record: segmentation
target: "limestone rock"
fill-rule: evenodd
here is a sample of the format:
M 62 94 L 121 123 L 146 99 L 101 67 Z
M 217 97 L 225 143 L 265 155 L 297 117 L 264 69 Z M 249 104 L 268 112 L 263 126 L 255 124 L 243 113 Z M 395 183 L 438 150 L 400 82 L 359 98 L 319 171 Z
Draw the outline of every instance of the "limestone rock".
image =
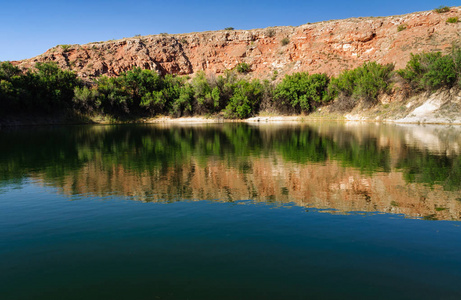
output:
M 208 73 L 220 74 L 242 62 L 250 63 L 252 71 L 249 76 L 261 78 L 270 78 L 276 69 L 279 75 L 302 71 L 335 75 L 346 69 L 356 67 L 367 61 L 376 61 L 380 63 L 395 63 L 396 68 L 404 68 L 412 53 L 420 53 L 424 51 L 448 51 L 454 42 L 460 42 L 461 23 L 451 24 L 446 22 L 447 18 L 461 15 L 461 7 L 452 7 L 450 12 L 441 14 L 431 11 L 414 13 L 400 16 L 357 18 L 328 21 L 294 27 L 274 27 L 265 29 L 222 31 L 170 35 L 164 34 L 129 38 L 113 41 L 91 43 L 83 45 L 72 45 L 68 47 L 57 46 L 36 57 L 13 63 L 24 68 L 33 67 L 36 62 L 56 61 L 61 68 L 73 70 L 81 77 L 93 77 L 101 75 L 115 76 L 136 66 L 145 69 L 155 70 L 162 74 L 176 74 L 180 75 L 193 74 L 202 70 Z M 288 39 L 289 43 L 283 46 L 282 39 Z

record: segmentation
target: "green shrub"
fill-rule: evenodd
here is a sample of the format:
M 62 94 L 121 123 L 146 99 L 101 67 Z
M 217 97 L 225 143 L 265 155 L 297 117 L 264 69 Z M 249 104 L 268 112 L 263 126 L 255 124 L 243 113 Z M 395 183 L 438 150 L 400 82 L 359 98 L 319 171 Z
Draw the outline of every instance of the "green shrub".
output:
M 393 64 L 382 65 L 375 62 L 370 62 L 362 64 L 362 66 L 352 70 L 347 70 L 343 72 L 336 78 L 331 78 L 331 83 L 329 87 L 329 91 L 331 95 L 339 95 L 347 97 L 351 97 L 354 99 L 363 99 L 371 102 L 375 101 L 380 93 L 387 92 L 390 86 L 390 80 L 394 66 Z
M 274 37 L 276 33 L 275 29 L 270 29 L 272 28 L 268 29 L 267 29 L 265 33 L 266 35 L 266 36 L 270 37 Z
M 231 118 L 246 118 L 252 115 L 257 113 L 263 94 L 263 85 L 256 79 L 250 82 L 245 80 L 241 80 L 236 83 L 233 89 L 233 94 L 228 103 L 225 110 L 225 116 Z
M 445 13 L 450 11 L 450 7 L 446 6 L 439 6 L 438 8 L 434 9 L 435 12 L 440 13 Z
M 0 116 L 5 113 L 13 110 L 18 109 L 18 90 L 12 82 L 7 80 L 1 79 L 0 80 Z
M 186 83 L 184 78 L 174 76 L 169 74 L 162 78 L 159 75 L 152 71 L 143 70 L 155 74 L 152 78 L 156 81 L 151 81 L 149 85 L 145 85 L 146 89 L 140 95 L 141 97 L 140 106 L 144 108 L 146 112 L 152 115 L 159 114 L 172 114 L 178 116 L 180 116 L 192 110 L 192 97 L 193 91 L 191 87 Z
M 5 62 L 0 64 L 0 79 L 1 83 L 0 100 L 0 105 L 3 106 L 5 111 L 26 112 L 52 112 L 64 109 L 68 109 L 72 108 L 72 99 L 74 95 L 74 88 L 82 84 L 81 80 L 77 78 L 76 74 L 70 71 L 65 71 L 59 68 L 56 63 L 37 63 L 34 70 L 29 70 L 24 74 L 16 67 L 9 63 Z
M 398 74 L 410 84 L 415 90 L 434 90 L 443 87 L 452 87 L 455 83 L 458 77 L 457 70 L 457 66 L 455 63 L 455 56 L 458 51 L 454 51 L 452 55 L 447 55 L 443 56 L 440 52 L 432 53 L 412 54 L 410 59 L 404 69 L 398 71 Z
M 398 25 L 397 30 L 399 32 L 404 30 L 407 29 L 407 25 L 405 24 L 400 24 L 402 25 Z
M 60 69 L 56 63 L 38 63 L 34 66 L 37 70 L 36 74 L 39 87 L 37 90 L 39 97 L 45 98 L 50 105 L 56 108 L 69 106 L 72 100 L 74 93 L 74 87 L 80 85 L 81 81 L 77 77 L 77 75 L 73 72 Z
M 454 67 L 457 78 L 457 84 L 460 89 L 461 87 L 461 49 L 457 48 L 458 47 L 453 47 L 451 55 L 454 63 Z
M 282 105 L 289 105 L 299 112 L 303 111 L 306 112 L 310 111 L 315 105 L 328 100 L 327 89 L 330 80 L 326 74 L 316 74 L 310 75 L 306 72 L 302 72 L 300 73 L 295 73 L 291 75 L 286 75 L 280 84 L 275 88 L 274 95 L 275 100 L 280 101 Z
M 185 83 L 184 78 L 173 76 L 175 75 L 167 74 L 163 79 L 162 83 L 161 90 L 157 92 L 157 104 L 161 105 L 163 109 L 161 113 L 174 115 L 176 116 L 180 116 L 191 111 L 192 110 L 193 90 L 191 86 Z
M 212 93 L 212 98 L 216 101 L 214 102 L 216 111 L 220 111 L 226 107 L 228 103 L 230 98 L 233 96 L 236 82 L 238 81 L 238 77 L 235 71 L 227 70 L 223 76 L 219 76 L 214 82 Z
M 124 115 L 130 112 L 128 106 L 127 102 L 130 97 L 125 89 L 123 80 L 115 77 L 100 76 L 96 81 L 97 87 L 97 91 L 99 95 L 98 99 L 100 103 L 100 112 L 104 114 L 113 115 Z
M 180 86 L 179 92 L 179 96 L 175 99 L 173 101 L 172 107 L 172 111 L 171 113 L 178 117 L 182 116 L 185 114 L 191 114 L 192 112 L 192 107 L 194 92 L 193 87 L 189 84 L 184 84 Z
M 60 46 L 63 51 L 64 52 L 68 52 L 70 50 L 71 46 L 72 45 L 64 44 L 62 45 L 60 45 Z
M 224 28 L 224 30 L 228 30 L 231 31 L 236 29 L 233 27 L 228 27 Z
M 93 88 L 88 88 L 87 86 L 81 87 L 74 87 L 74 95 L 73 99 L 74 109 L 75 109 L 83 113 L 90 113 L 99 108 L 101 104 L 99 100 L 99 95 L 97 87 Z
M 246 73 L 250 72 L 251 68 L 252 67 L 248 64 L 244 62 L 240 63 L 236 66 L 236 68 L 237 72 L 242 73 Z
M 20 69 L 9 62 L 5 61 L 6 62 L 0 62 L 0 79 L 9 80 L 10 80 L 14 77 L 12 76 L 17 76 L 21 74 L 21 73 Z
M 459 21 L 459 17 L 451 17 L 447 19 L 446 22 L 449 23 L 458 23 Z
M 431 60 L 429 61 L 426 72 L 423 77 L 421 82 L 423 86 L 427 89 L 435 90 L 444 87 L 452 87 L 456 80 L 455 66 L 453 60 L 451 56 L 433 55 Z
M 156 102 L 164 100 L 156 98 L 158 92 L 165 88 L 165 80 L 158 75 L 155 71 L 145 70 L 136 67 L 131 70 L 116 77 L 111 78 L 104 76 L 100 77 L 96 82 L 99 103 L 98 108 L 101 113 L 117 116 L 124 116 L 130 114 L 149 114 L 162 113 L 167 111 L 167 107 Z
M 286 37 L 281 40 L 281 45 L 284 46 L 288 45 L 290 41 L 289 38 Z
M 204 114 L 208 114 L 216 112 L 220 106 L 220 96 L 219 92 L 215 91 L 213 86 L 210 81 L 206 76 L 205 72 L 201 71 L 193 78 L 191 83 L 193 88 L 194 93 L 194 97 L 196 101 L 196 109 L 197 113 Z

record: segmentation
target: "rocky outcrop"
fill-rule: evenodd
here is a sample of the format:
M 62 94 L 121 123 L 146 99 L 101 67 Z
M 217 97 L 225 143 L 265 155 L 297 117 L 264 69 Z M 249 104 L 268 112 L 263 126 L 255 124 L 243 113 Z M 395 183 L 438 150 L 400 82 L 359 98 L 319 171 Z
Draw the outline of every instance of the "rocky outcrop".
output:
M 81 77 L 93 77 L 101 75 L 115 76 L 136 66 L 145 69 L 156 70 L 162 74 L 176 74 L 180 75 L 193 74 L 202 70 L 210 74 L 220 74 L 242 62 L 248 63 L 251 67 L 250 76 L 261 78 L 275 77 L 274 72 L 279 76 L 288 73 L 304 71 L 334 75 L 345 69 L 356 67 L 367 61 L 376 61 L 380 63 L 395 63 L 397 69 L 404 67 L 411 54 L 426 51 L 448 51 L 453 42 L 460 41 L 461 23 L 446 23 L 447 18 L 461 15 L 461 7 L 452 7 L 449 12 L 440 14 L 433 11 L 415 13 L 399 16 L 358 18 L 328 21 L 294 27 L 273 27 L 264 29 L 244 30 L 227 30 L 186 34 L 143 36 L 104 42 L 98 42 L 81 45 L 59 45 L 36 57 L 14 63 L 24 68 L 33 67 L 36 62 L 56 61 L 61 68 L 73 70 Z

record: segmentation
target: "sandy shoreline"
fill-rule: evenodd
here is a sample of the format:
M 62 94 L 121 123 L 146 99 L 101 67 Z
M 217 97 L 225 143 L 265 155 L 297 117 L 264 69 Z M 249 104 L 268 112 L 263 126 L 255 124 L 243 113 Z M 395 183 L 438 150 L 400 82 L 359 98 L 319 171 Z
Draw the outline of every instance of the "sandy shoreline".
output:
M 95 119 L 87 121 L 80 122 L 73 120 L 69 120 L 46 118 L 30 118 L 23 120 L 13 119 L 15 120 L 0 120 L 0 127 L 32 126 L 47 125 L 82 125 L 89 124 L 100 125 L 133 124 L 206 124 L 229 123 L 247 123 L 251 124 L 274 123 L 298 123 L 321 122 L 367 123 L 378 123 L 430 125 L 461 125 L 461 120 L 450 120 L 446 118 L 406 118 L 393 120 L 391 119 L 375 119 L 369 118 L 359 115 L 353 115 L 349 114 L 344 116 L 336 116 L 324 115 L 308 116 L 304 115 L 296 116 L 258 116 L 245 119 L 227 119 L 220 117 L 207 117 L 203 116 L 185 117 L 176 118 L 165 116 L 150 118 L 141 118 L 137 120 L 129 121 L 120 121 Z
M 371 119 L 363 116 L 347 115 L 343 117 L 333 117 L 328 115 L 322 116 L 316 116 L 314 117 L 303 115 L 297 116 L 257 116 L 246 119 L 234 119 L 214 118 L 195 116 L 197 117 L 181 117 L 179 118 L 163 117 L 148 119 L 144 119 L 142 123 L 176 123 L 180 124 L 195 123 L 195 124 L 202 123 L 250 123 L 254 124 L 261 123 L 296 123 L 319 122 L 324 122 L 328 121 L 335 122 L 348 122 L 381 123 L 406 124 L 435 125 L 461 125 L 461 120 L 457 120 L 453 121 L 446 118 L 426 118 L 422 119 L 414 118 L 408 118 L 392 120 L 393 119 L 384 119 L 380 120 L 376 119 Z

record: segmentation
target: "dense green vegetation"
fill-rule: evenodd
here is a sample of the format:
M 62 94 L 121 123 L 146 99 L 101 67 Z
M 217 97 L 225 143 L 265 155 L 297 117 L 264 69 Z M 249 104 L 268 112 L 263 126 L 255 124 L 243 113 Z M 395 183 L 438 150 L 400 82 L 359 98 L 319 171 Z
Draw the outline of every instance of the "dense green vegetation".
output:
M 221 114 L 228 118 L 245 118 L 258 114 L 262 109 L 283 113 L 308 113 L 325 104 L 334 101 L 345 109 L 349 109 L 361 102 L 373 105 L 380 94 L 389 92 L 394 82 L 403 79 L 413 91 L 434 90 L 447 87 L 461 86 L 461 50 L 455 48 L 449 55 L 443 55 L 439 52 L 417 54 L 413 55 L 405 68 L 394 73 L 392 64 L 382 65 L 375 62 L 369 62 L 331 78 L 324 74 L 295 73 L 284 77 L 280 82 L 275 82 L 278 73 L 274 72 L 272 81 L 267 80 L 249 79 L 245 74 L 251 71 L 250 65 L 243 63 L 238 64 L 236 68 L 216 77 L 206 76 L 204 72 L 199 72 L 193 78 L 170 75 L 160 76 L 157 72 L 135 68 L 116 77 L 101 76 L 91 81 L 82 81 L 73 72 L 62 70 L 52 63 L 38 63 L 35 68 L 23 72 L 8 62 L 0 62 L 0 115 L 12 115 L 20 113 L 41 114 L 61 112 L 75 112 L 85 115 L 104 115 L 116 118 L 133 119 L 158 115 L 180 116 Z
M 338 77 L 331 80 L 330 91 L 336 95 L 341 95 L 346 97 L 350 97 L 354 99 L 363 99 L 367 101 L 375 101 L 380 93 L 388 92 L 391 76 L 394 66 L 391 64 L 385 65 L 381 65 L 375 62 L 370 62 L 363 65 L 352 70 L 347 70 L 341 73 Z
M 28 112 L 48 112 L 70 108 L 72 107 L 72 99 L 74 95 L 74 88 L 82 84 L 80 79 L 72 72 L 59 69 L 55 64 L 47 63 L 37 63 L 35 72 L 30 70 L 23 74 L 18 68 L 7 62 L 0 63 L 0 112 L 5 113 Z
M 461 88 L 461 49 L 454 49 L 449 55 L 443 55 L 439 52 L 433 53 L 412 54 L 410 61 L 407 63 L 406 68 L 398 71 L 398 74 L 410 84 L 413 89 L 418 90 L 435 90 L 446 87 L 450 88 L 456 85 Z
M 298 113 L 303 112 L 309 112 L 321 103 L 328 102 L 330 99 L 328 92 L 329 79 L 327 75 L 323 74 L 316 74 L 310 75 L 306 72 L 296 73 L 292 75 L 287 75 L 275 89 L 274 94 L 274 99 L 280 102 L 281 105 L 288 105 L 294 108 Z

